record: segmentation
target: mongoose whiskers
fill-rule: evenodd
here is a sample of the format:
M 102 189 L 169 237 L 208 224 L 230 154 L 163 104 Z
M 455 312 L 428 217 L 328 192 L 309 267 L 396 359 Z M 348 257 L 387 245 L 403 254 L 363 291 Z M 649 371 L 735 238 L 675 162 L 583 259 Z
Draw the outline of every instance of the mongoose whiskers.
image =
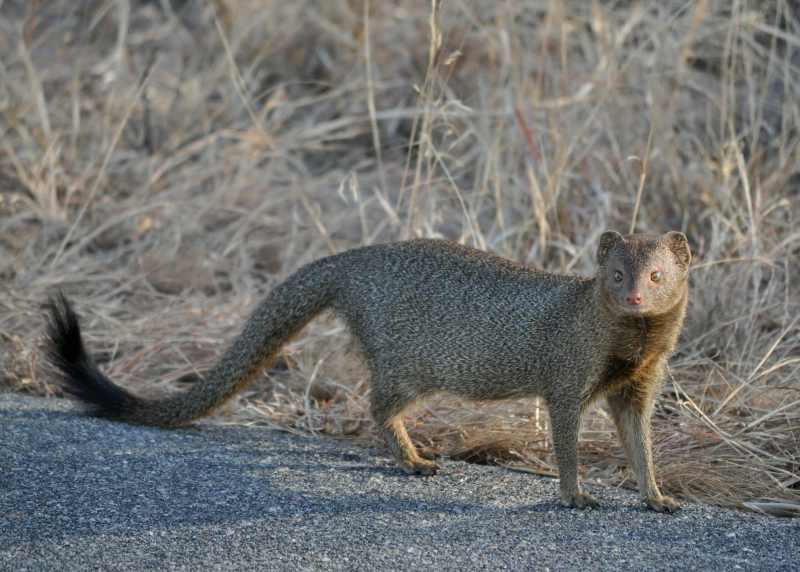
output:
M 212 369 L 186 393 L 158 400 L 145 400 L 112 383 L 101 373 L 83 346 L 78 319 L 66 298 L 59 294 L 49 301 L 49 360 L 60 371 L 65 388 L 93 406 L 94 414 L 128 422 L 169 427 L 183 425 L 211 412 L 253 380 L 275 357 L 282 344 L 325 308 L 332 308 L 346 323 L 361 347 L 371 374 L 371 412 L 388 446 L 402 468 L 410 474 L 431 475 L 439 469 L 435 463 L 420 456 L 404 428 L 403 413 L 413 403 L 430 394 L 441 391 L 481 400 L 542 396 L 549 409 L 563 505 L 577 507 L 595 506 L 596 500 L 580 489 L 577 471 L 577 447 L 580 418 L 589 403 L 605 397 L 644 501 L 654 510 L 672 512 L 679 503 L 660 492 L 655 480 L 651 448 L 650 421 L 658 385 L 683 323 L 688 295 L 687 278 L 691 255 L 686 237 L 677 231 L 660 235 L 622 235 L 610 230 L 601 236 L 597 253 L 598 273 L 591 279 L 532 270 L 504 258 L 446 241 L 424 239 L 358 248 L 309 263 L 279 285 L 256 307 L 240 334 Z

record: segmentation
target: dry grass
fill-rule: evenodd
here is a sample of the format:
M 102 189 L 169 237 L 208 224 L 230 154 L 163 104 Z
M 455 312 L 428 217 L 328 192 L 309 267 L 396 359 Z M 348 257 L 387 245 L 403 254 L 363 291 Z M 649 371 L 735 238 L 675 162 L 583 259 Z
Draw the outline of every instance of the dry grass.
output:
M 686 231 L 696 253 L 689 318 L 654 420 L 658 472 L 663 488 L 684 498 L 796 514 L 800 500 L 800 160 L 800 15 L 794 2 L 778 1 L 758 12 L 747 2 L 507 2 L 450 0 L 435 12 L 422 0 L 392 2 L 227 0 L 207 4 L 53 0 L 0 4 L 0 385 L 41 394 L 60 394 L 41 367 L 42 302 L 58 286 L 78 302 L 89 343 L 112 378 L 142 394 L 173 391 L 214 362 L 257 300 L 285 275 L 317 257 L 359 245 L 415 236 L 450 237 L 550 271 L 591 273 L 596 239 L 605 228 Z M 285 349 L 285 361 L 213 420 L 224 423 L 254 423 L 373 440 L 365 397 L 370 389 L 341 324 L 331 317 L 318 320 Z M 553 472 L 545 412 L 535 400 L 479 405 L 442 397 L 423 404 L 410 423 L 413 436 L 430 449 L 478 462 L 498 462 Z M 581 454 L 588 479 L 633 486 L 608 416 L 598 407 L 585 422 Z

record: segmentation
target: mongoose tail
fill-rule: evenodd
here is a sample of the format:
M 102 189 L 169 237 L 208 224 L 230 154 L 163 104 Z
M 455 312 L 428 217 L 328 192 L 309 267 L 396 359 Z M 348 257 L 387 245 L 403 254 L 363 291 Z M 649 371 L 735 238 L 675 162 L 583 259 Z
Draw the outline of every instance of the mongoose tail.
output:
M 251 382 L 274 358 L 282 344 L 298 332 L 315 316 L 331 304 L 334 281 L 330 275 L 334 268 L 331 258 L 306 266 L 274 289 L 256 309 L 247 321 L 242 332 L 211 370 L 189 390 L 179 395 L 157 400 L 143 399 L 115 384 L 100 371 L 86 349 L 81 334 L 79 319 L 67 298 L 60 293 L 52 297 L 48 304 L 47 355 L 50 362 L 60 373 L 64 389 L 91 406 L 91 414 L 132 423 L 167 427 L 184 425 L 213 411 Z

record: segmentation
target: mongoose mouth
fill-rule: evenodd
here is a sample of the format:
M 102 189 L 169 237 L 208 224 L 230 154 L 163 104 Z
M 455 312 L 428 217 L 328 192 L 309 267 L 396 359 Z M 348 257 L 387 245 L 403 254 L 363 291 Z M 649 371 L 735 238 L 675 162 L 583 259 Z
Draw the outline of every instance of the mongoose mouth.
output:
M 652 305 L 645 302 L 640 302 L 637 304 L 632 304 L 625 301 L 613 301 L 613 308 L 616 314 L 628 317 L 645 317 L 656 314 L 656 310 Z
M 621 304 L 619 306 L 622 314 L 629 316 L 634 316 L 638 317 L 647 315 L 648 311 L 640 305 L 636 306 Z

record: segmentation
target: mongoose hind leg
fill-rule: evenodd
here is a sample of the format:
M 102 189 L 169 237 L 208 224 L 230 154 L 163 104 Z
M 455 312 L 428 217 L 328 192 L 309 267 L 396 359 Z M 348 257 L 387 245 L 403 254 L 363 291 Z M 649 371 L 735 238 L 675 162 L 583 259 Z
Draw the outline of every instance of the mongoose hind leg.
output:
M 662 495 L 655 480 L 650 431 L 650 420 L 653 407 L 654 391 L 634 392 L 627 389 L 607 396 L 607 402 L 616 426 L 619 437 L 637 480 L 640 496 L 650 508 L 658 512 L 672 513 L 679 509 L 680 504 L 670 496 Z
M 561 407 L 549 406 L 552 437 L 559 470 L 559 479 L 561 502 L 562 506 L 578 508 L 592 508 L 598 506 L 597 500 L 591 495 L 582 491 L 578 481 L 577 466 L 577 448 L 580 418 L 579 408 L 564 408 L 562 402 Z
M 408 435 L 403 422 L 402 414 L 409 404 L 411 400 L 404 399 L 399 392 L 396 393 L 389 391 L 390 383 L 386 378 L 377 378 L 382 380 L 377 383 L 373 383 L 372 396 L 372 414 L 388 447 L 403 470 L 408 474 L 426 476 L 434 475 L 439 470 L 439 466 L 431 460 L 425 458 L 419 453 Z
M 430 476 L 436 474 L 439 469 L 438 464 L 421 456 L 407 434 L 401 415 L 397 414 L 382 425 L 382 434 L 387 444 L 403 470 L 408 474 L 424 476 Z

